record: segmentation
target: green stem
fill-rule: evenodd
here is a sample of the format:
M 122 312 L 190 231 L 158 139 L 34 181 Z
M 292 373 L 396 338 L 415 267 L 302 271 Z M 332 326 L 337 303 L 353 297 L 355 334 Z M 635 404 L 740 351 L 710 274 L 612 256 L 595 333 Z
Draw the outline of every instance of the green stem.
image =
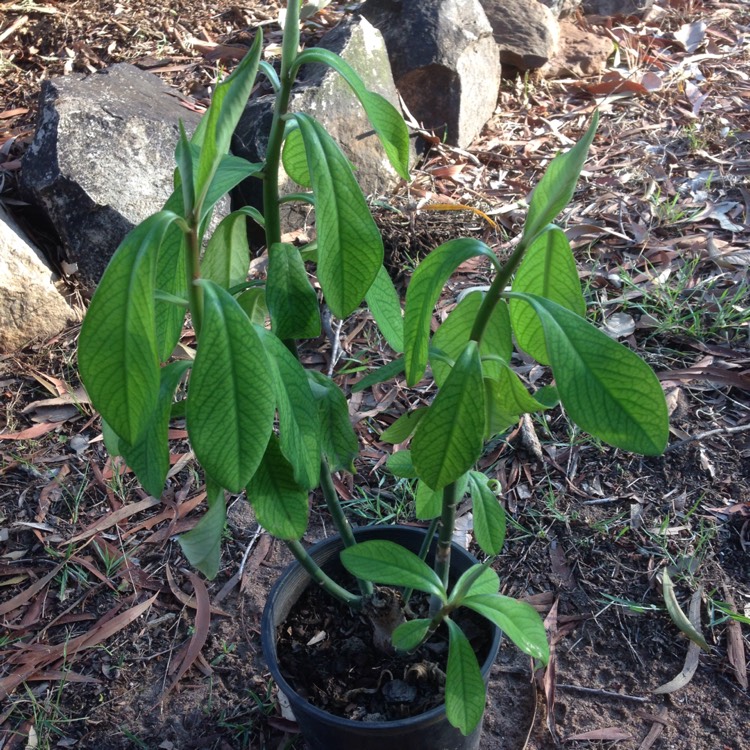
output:
M 457 503 L 458 500 L 455 483 L 451 483 L 443 489 L 443 495 L 442 510 L 438 540 L 434 564 L 434 570 L 447 589 L 449 581 L 449 575 L 452 538 L 455 523 Z M 438 597 L 432 596 L 430 604 L 430 613 L 434 616 L 443 604 Z
M 360 609 L 362 605 L 362 598 L 350 592 L 331 579 L 312 558 L 299 540 L 284 542 L 295 558 L 316 583 L 323 589 L 332 596 L 355 609 Z
M 186 234 L 187 245 L 186 264 L 187 283 L 189 303 L 193 326 L 197 336 L 199 337 L 202 325 L 204 302 L 202 287 L 197 282 L 200 278 L 200 241 L 197 217 L 194 213 L 190 218 L 189 230 Z
M 438 527 L 439 522 L 439 518 L 434 518 L 430 523 L 419 551 L 418 555 L 421 560 L 425 560 L 429 551 L 433 538 Z M 408 611 L 409 601 L 413 593 L 414 588 L 408 588 L 403 590 L 402 598 Z
M 477 313 L 469 338 L 479 343 L 496 305 L 522 258 L 528 246 L 525 242 L 521 241 L 496 276 Z

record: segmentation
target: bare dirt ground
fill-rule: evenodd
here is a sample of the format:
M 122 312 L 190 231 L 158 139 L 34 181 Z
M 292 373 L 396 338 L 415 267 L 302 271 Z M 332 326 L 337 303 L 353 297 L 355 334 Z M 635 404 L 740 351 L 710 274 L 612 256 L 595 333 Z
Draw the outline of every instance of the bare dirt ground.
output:
M 491 677 L 483 749 L 572 748 L 743 750 L 750 746 L 750 703 L 746 669 L 750 618 L 750 315 L 748 267 L 750 226 L 750 8 L 743 2 L 668 0 L 645 22 L 629 19 L 577 21 L 617 42 L 606 75 L 587 78 L 508 77 L 501 87 L 496 115 L 473 146 L 463 153 L 438 145 L 420 164 L 412 184 L 388 199 L 408 208 L 403 218 L 386 211 L 380 218 L 394 269 L 405 279 L 426 248 L 467 232 L 481 235 L 501 254 L 518 228 L 525 198 L 551 156 L 579 136 L 595 106 L 604 115 L 579 190 L 563 220 L 578 255 L 592 316 L 650 361 L 664 384 L 672 410 L 670 447 L 662 458 L 628 457 L 574 431 L 559 410 L 549 419 L 530 420 L 487 448 L 481 467 L 501 482 L 510 522 L 508 540 L 497 565 L 505 593 L 527 597 L 546 617 L 555 652 L 553 668 L 533 679 L 528 661 L 504 644 Z M 172 426 L 173 471 L 163 498 L 149 498 L 104 450 L 99 423 L 80 388 L 75 357 L 77 329 L 0 360 L 0 748 L 304 748 L 304 741 L 281 714 L 260 650 L 259 621 L 268 588 L 289 558 L 284 549 L 259 531 L 244 497 L 231 502 L 221 572 L 204 593 L 192 583 L 174 536 L 194 526 L 204 510 L 202 486 L 179 421 Z M 0 1 L 0 200 L 22 219 L 30 214 L 16 190 L 23 153 L 32 138 L 39 83 L 46 77 L 96 70 L 122 60 L 152 70 L 204 105 L 215 81 L 262 26 L 270 61 L 280 40 L 276 2 L 166 1 L 156 6 L 143 0 L 58 2 Z M 410 521 L 411 488 L 385 474 L 379 432 L 428 391 L 413 394 L 399 382 L 381 385 L 352 403 L 363 449 L 357 479 L 368 495 L 355 491 L 350 476 L 338 484 L 358 521 Z M 363 313 L 345 323 L 336 371 L 344 388 L 381 361 L 364 358 L 373 331 Z M 676 601 L 701 629 L 711 650 L 696 655 L 668 612 L 662 580 L 666 570 L 675 584 Z M 304 38 L 310 44 L 354 8 L 340 2 L 308 19 Z M 437 310 L 445 315 L 460 288 L 486 282 L 486 268 L 466 265 Z M 497 232 L 472 214 L 425 211 L 423 204 L 454 202 L 479 207 L 498 222 Z M 316 497 L 309 541 L 327 534 L 330 524 Z M 321 340 L 305 356 L 327 368 L 330 343 Z M 532 383 L 546 375 L 520 359 L 517 370 Z M 654 692 L 684 671 L 681 688 Z

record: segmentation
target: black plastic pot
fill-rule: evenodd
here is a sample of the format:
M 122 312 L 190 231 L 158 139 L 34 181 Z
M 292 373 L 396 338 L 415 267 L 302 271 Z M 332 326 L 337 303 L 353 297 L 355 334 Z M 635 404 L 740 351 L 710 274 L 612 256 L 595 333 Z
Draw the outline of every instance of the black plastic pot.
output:
M 316 707 L 298 695 L 279 670 L 276 647 L 276 635 L 278 628 L 286 619 L 292 607 L 310 583 L 310 577 L 297 562 L 287 568 L 272 589 L 263 612 L 261 633 L 263 652 L 277 686 L 287 698 L 310 750 L 379 750 L 401 748 L 409 750 L 478 750 L 482 724 L 470 735 L 465 737 L 449 723 L 445 715 L 445 708 L 441 706 L 414 717 L 386 722 L 358 722 L 334 715 Z M 371 526 L 355 530 L 357 540 L 388 539 L 417 553 L 425 536 L 423 530 L 405 526 Z M 339 555 L 343 545 L 337 536 L 312 546 L 308 552 L 327 573 L 340 568 Z M 456 577 L 476 562 L 475 558 L 462 548 L 454 544 L 451 557 L 451 577 Z M 486 684 L 501 641 L 501 631 L 487 622 L 488 629 L 492 630 L 492 640 L 488 655 L 480 667 Z M 435 547 L 434 543 L 426 561 L 431 562 Z

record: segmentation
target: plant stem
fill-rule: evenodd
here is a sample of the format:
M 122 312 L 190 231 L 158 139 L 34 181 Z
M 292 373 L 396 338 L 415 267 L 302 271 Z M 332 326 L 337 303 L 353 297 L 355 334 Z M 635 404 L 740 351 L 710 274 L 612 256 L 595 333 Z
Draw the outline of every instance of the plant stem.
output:
M 300 564 L 316 583 L 323 589 L 332 596 L 355 609 L 360 609 L 362 605 L 362 598 L 350 592 L 331 579 L 312 558 L 299 540 L 285 541 L 288 548 Z
M 451 483 L 443 489 L 442 515 L 440 521 L 440 527 L 434 565 L 434 569 L 447 589 L 449 581 L 449 574 L 452 538 L 455 523 L 457 500 L 456 483 Z M 438 597 L 433 596 L 430 603 L 430 612 L 433 617 L 442 605 Z
M 330 469 L 324 459 L 321 460 L 320 481 L 321 488 L 334 524 L 342 540 L 345 547 L 350 547 L 356 544 L 352 528 L 344 513 L 340 503 L 338 493 L 335 487 Z M 372 582 L 358 579 L 358 584 L 363 596 L 370 597 L 373 592 Z
M 200 279 L 200 248 L 199 225 L 198 217 L 194 214 L 190 219 L 189 231 L 186 235 L 187 244 L 186 263 L 186 270 L 189 304 L 193 326 L 196 336 L 200 335 L 203 317 L 203 288 L 195 282 Z
M 432 540 L 438 527 L 439 521 L 438 517 L 431 520 L 418 554 L 419 558 L 424 561 L 430 548 Z M 409 601 L 413 593 L 413 588 L 406 588 L 401 595 L 408 614 L 409 610 Z

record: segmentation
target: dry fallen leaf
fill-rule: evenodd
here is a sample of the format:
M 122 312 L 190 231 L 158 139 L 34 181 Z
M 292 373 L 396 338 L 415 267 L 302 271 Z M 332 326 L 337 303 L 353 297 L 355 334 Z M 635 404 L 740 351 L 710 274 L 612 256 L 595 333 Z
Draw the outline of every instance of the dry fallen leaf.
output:
M 613 741 L 628 740 L 632 739 L 630 734 L 623 730 L 616 727 L 605 727 L 607 728 L 598 729 L 569 736 L 565 738 L 565 742 L 574 741 Z

